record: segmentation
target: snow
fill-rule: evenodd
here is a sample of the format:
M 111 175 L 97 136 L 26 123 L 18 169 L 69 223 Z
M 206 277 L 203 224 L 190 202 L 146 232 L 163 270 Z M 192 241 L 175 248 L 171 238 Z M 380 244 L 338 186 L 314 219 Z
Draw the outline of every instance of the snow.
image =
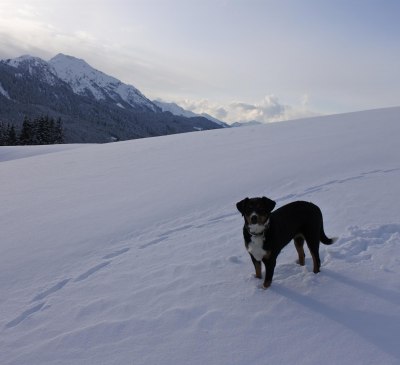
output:
M 0 162 L 19 159 L 24 158 L 32 157 L 37 155 L 50 154 L 61 151 L 70 150 L 78 148 L 82 148 L 92 146 L 89 144 L 69 144 L 67 145 L 63 144 L 58 145 L 46 145 L 28 146 L 30 147 L 22 146 L 5 146 L 1 147 L 0 152 Z
M 70 56 L 62 54 L 58 54 L 48 62 L 54 69 L 57 76 L 70 85 L 76 94 L 84 95 L 89 91 L 96 100 L 103 100 L 107 97 L 115 98 L 116 94 L 130 105 L 136 107 L 142 105 L 152 110 L 155 110 L 154 105 L 142 95 L 140 91 L 131 85 L 126 85 L 117 79 L 91 67 L 86 61 Z
M 43 62 L 44 61 L 39 58 L 28 55 L 24 55 L 17 57 L 18 58 L 4 60 L 4 62 L 11 66 L 15 68 L 18 68 L 21 64 L 26 63 L 31 63 L 37 66 L 37 65 L 41 65 Z
M 21 67 L 26 69 L 27 72 L 32 76 L 38 76 L 45 82 L 53 86 L 57 84 L 58 80 L 55 70 L 50 64 L 40 58 L 28 55 L 24 55 L 13 59 L 0 60 L 2 62 L 12 67 L 17 68 Z M 14 77 L 22 77 L 22 73 L 16 73 Z
M 90 67 L 84 60 L 60 54 L 50 60 L 49 62 L 54 68 L 58 77 L 59 77 L 70 85 L 75 93 L 80 94 L 85 94 L 87 89 L 90 91 L 96 100 L 104 100 L 105 96 L 100 86 L 104 86 L 108 81 L 108 76 Z
M 0 82 L 0 94 L 4 96 L 8 99 L 10 99 L 10 97 L 8 93 L 4 88 Z
M 100 145 L 79 146 L 38 154 L 34 147 L 23 147 L 4 150 L 8 157 L 0 165 L 0 235 L 0 364 L 227 364 L 399 364 L 400 306 L 400 213 L 397 200 L 400 194 L 399 125 L 400 108 L 387 109 L 279 123 L 262 126 L 216 130 Z M 243 244 L 241 216 L 234 205 L 244 197 L 265 195 L 277 201 L 277 207 L 295 200 L 312 201 L 321 207 L 327 236 L 340 236 L 332 246 L 321 245 L 321 274 L 312 274 L 312 261 L 307 250 L 305 268 L 295 264 L 297 253 L 291 243 L 279 255 L 272 286 L 266 290 L 261 289 L 262 282 L 253 277 L 253 266 Z M 22 159 L 20 148 L 26 150 Z

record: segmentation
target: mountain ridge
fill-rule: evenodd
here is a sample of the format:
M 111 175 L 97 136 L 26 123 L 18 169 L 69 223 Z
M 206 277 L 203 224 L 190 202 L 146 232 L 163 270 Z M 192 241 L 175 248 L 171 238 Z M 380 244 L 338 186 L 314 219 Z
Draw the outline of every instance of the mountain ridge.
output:
M 66 55 L 60 53 L 51 59 L 48 62 L 54 69 L 59 78 L 68 83 L 76 94 L 81 95 L 86 95 L 88 91 L 97 100 L 103 100 L 109 97 L 118 102 L 120 98 L 134 108 L 138 108 L 138 105 L 147 109 L 157 112 L 159 111 L 155 104 L 145 97 L 138 89 L 131 85 L 125 84 L 119 80 L 102 72 L 90 66 L 85 60 Z
M 25 55 L 12 59 L 0 60 L 0 121 L 20 127 L 25 116 L 34 117 L 46 114 L 63 120 L 66 136 L 66 142 L 70 143 L 103 142 L 132 139 L 218 128 L 222 126 L 204 117 L 189 118 L 162 111 L 159 107 L 143 95 L 138 89 L 100 71 L 95 69 L 82 59 L 62 54 L 58 54 L 48 61 L 33 56 Z

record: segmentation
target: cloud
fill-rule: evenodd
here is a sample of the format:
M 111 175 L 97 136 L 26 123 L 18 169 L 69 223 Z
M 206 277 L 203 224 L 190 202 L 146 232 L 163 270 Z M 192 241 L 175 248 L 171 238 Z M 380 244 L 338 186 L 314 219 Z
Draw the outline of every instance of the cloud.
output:
M 284 115 L 286 110 L 288 107 L 280 103 L 277 97 L 272 95 L 266 97 L 259 103 L 251 104 L 243 103 L 239 103 L 235 102 L 230 104 L 231 113 L 237 118 L 241 118 L 241 121 L 247 121 L 256 120 L 262 122 L 268 122 L 272 121 L 277 118 L 280 119 Z
M 309 96 L 306 94 L 301 97 L 298 106 L 292 106 L 281 103 L 276 95 L 269 95 L 265 97 L 259 102 L 251 103 L 239 102 L 235 101 L 224 104 L 219 104 L 206 99 L 198 100 L 188 100 L 188 99 L 176 101 L 183 108 L 199 114 L 205 113 L 210 115 L 227 123 L 256 121 L 264 123 L 274 122 L 313 116 L 318 114 L 309 109 Z

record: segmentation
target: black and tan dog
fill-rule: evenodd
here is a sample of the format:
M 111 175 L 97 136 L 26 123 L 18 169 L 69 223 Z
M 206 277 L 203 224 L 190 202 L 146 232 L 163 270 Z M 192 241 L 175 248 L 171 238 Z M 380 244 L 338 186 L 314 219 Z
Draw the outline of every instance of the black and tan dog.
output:
M 267 288 L 271 285 L 277 257 L 282 249 L 293 239 L 298 255 L 298 263 L 303 266 L 305 264 L 304 241 L 306 242 L 311 254 L 313 261 L 313 273 L 319 273 L 321 264 L 319 254 L 319 246 L 320 242 L 329 245 L 335 242 L 338 238 L 329 238 L 325 235 L 323 227 L 323 219 L 321 211 L 319 207 L 311 203 L 303 201 L 298 201 L 287 204 L 272 212 L 276 204 L 275 202 L 265 197 L 259 198 L 246 198 L 236 204 L 237 208 L 244 217 L 244 223 L 243 232 L 246 249 L 249 253 L 255 268 L 256 278 L 261 278 L 261 262 L 264 263 L 266 272 L 263 287 Z

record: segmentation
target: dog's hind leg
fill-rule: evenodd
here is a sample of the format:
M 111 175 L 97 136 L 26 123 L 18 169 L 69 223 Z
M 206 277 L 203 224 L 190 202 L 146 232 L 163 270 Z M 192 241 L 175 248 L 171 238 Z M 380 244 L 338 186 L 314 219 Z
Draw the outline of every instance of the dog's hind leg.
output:
M 316 273 L 320 272 L 320 268 L 321 264 L 319 253 L 319 240 L 314 240 L 310 241 L 307 241 L 307 244 L 309 248 L 313 261 L 313 272 Z
M 306 265 L 305 264 L 304 242 L 304 238 L 303 236 L 299 234 L 294 237 L 294 242 L 298 255 L 298 259 L 297 263 L 302 266 Z

